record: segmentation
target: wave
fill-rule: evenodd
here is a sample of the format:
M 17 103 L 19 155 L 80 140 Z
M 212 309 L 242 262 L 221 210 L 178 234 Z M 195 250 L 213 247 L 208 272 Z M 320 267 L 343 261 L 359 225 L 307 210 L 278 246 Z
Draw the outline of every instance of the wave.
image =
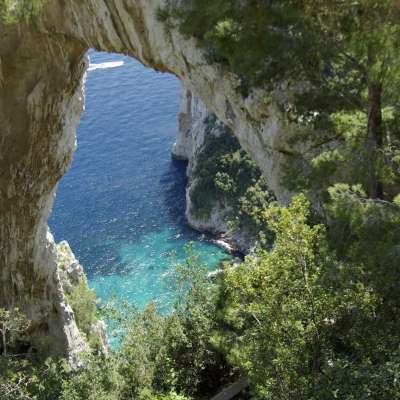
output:
M 121 66 L 124 65 L 124 61 L 114 61 L 112 62 L 107 62 L 95 64 L 90 64 L 88 70 L 89 71 L 91 71 L 99 69 L 105 69 L 116 68 Z

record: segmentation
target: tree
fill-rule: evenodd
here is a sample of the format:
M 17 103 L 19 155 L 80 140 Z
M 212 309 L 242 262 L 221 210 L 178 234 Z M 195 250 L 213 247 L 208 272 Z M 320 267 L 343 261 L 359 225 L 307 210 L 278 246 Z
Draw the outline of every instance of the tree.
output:
M 7 350 L 8 346 L 14 344 L 16 340 L 20 338 L 22 334 L 26 332 L 30 324 L 30 322 L 25 315 L 20 312 L 18 308 L 15 308 L 11 310 L 0 309 L 0 333 L 2 340 L 2 352 L 3 356 L 7 356 Z
M 307 399 L 322 400 L 335 398 L 346 399 L 396 399 L 400 394 L 398 379 L 399 342 L 397 333 L 399 328 L 398 311 L 400 297 L 396 286 L 398 270 L 381 269 L 381 275 L 375 259 L 368 263 L 368 254 L 360 256 L 362 237 L 367 247 L 368 218 L 363 219 L 360 207 L 370 208 L 370 214 L 379 215 L 379 210 L 375 210 L 376 202 L 366 199 L 366 206 L 342 192 L 342 203 L 353 204 L 353 209 L 338 207 L 346 213 L 353 213 L 353 229 L 358 232 L 359 238 L 350 244 L 346 262 L 340 260 L 330 248 L 325 229 L 322 225 L 312 225 L 309 221 L 310 215 L 308 203 L 303 195 L 296 196 L 288 208 L 272 207 L 266 214 L 270 227 L 276 233 L 276 240 L 271 251 L 260 251 L 255 258 L 247 258 L 241 266 L 227 272 L 222 296 L 224 304 L 223 313 L 225 330 L 219 332 L 219 345 L 228 351 L 228 358 L 231 363 L 240 367 L 247 375 L 252 386 L 263 399 Z M 377 257 L 385 255 L 381 267 L 389 260 L 388 247 L 395 251 L 394 241 L 389 242 L 390 228 L 385 238 L 376 238 L 374 243 L 386 245 L 373 248 L 380 253 Z M 392 215 L 385 224 L 398 223 L 399 216 Z M 360 205 L 354 210 L 355 203 Z
M 218 329 L 218 321 L 217 314 L 219 294 L 218 286 L 212 283 L 208 275 L 207 266 L 201 264 L 190 243 L 186 248 L 187 254 L 186 261 L 176 267 L 175 283 L 177 287 L 178 299 L 174 313 L 167 318 L 164 338 L 169 368 L 174 372 L 174 387 L 179 393 L 183 393 L 197 397 L 202 396 L 210 397 L 215 394 L 215 389 L 229 382 L 232 377 L 232 371 L 226 360 L 225 356 L 212 342 L 213 332 Z M 163 375 L 168 376 L 164 371 Z
M 46 0 L 0 0 L 0 21 L 6 24 L 12 24 L 17 23 L 23 21 L 27 21 L 31 18 L 39 14 Z
M 400 10 L 398 3 L 391 0 L 363 0 L 351 2 L 315 0 L 310 2 L 306 2 L 305 11 L 330 50 L 319 59 L 320 67 L 310 75 L 310 81 L 315 87 L 317 100 L 326 95 L 325 90 L 333 90 L 330 107 L 332 111 L 328 117 L 333 125 L 334 137 L 343 136 L 352 128 L 364 139 L 360 141 L 365 151 L 364 155 L 367 180 L 365 188 L 370 198 L 384 198 L 384 187 L 383 182 L 388 169 L 382 168 L 382 164 L 391 165 L 391 160 L 384 159 L 394 138 L 398 135 L 398 131 L 388 127 L 388 122 L 398 110 L 399 94 L 391 88 L 398 86 L 400 74 L 399 66 Z M 341 130 L 342 126 L 335 124 L 335 115 L 349 115 L 350 111 L 356 117 L 352 120 L 348 118 L 345 130 Z M 326 107 L 323 102 L 323 108 L 316 112 L 324 112 Z M 349 104 L 343 106 L 343 101 Z
M 319 375 L 323 362 L 324 342 L 322 332 L 327 321 L 335 317 L 331 296 L 322 296 L 319 281 L 323 264 L 329 262 L 322 226 L 307 226 L 308 205 L 303 196 L 294 199 L 289 209 L 272 208 L 268 213 L 271 228 L 276 232 L 276 241 L 271 252 L 262 251 L 254 260 L 248 260 L 238 269 L 227 273 L 226 290 L 225 294 L 233 323 L 239 337 L 231 351 L 231 360 L 242 366 L 261 395 L 267 399 L 283 399 L 287 398 L 306 399 L 312 398 L 315 386 L 319 383 Z
M 169 13 L 177 19 L 181 30 L 184 34 L 196 37 L 200 46 L 204 47 L 213 61 L 225 63 L 242 78 L 242 87 L 246 89 L 256 86 L 263 86 L 269 91 L 286 81 L 290 98 L 281 104 L 289 121 L 298 124 L 297 131 L 302 133 L 297 139 L 309 145 L 309 151 L 304 156 L 306 164 L 302 169 L 314 172 L 307 181 L 313 181 L 314 174 L 324 174 L 320 182 L 330 181 L 353 184 L 361 183 L 371 198 L 390 198 L 394 187 L 399 184 L 399 91 L 394 89 L 399 85 L 400 8 L 398 2 L 391 0 L 358 0 L 354 1 L 332 0 L 257 0 L 234 1 L 220 0 L 214 1 L 192 0 Z M 331 167 L 328 174 L 322 173 L 325 163 L 314 159 L 315 155 L 329 159 Z M 327 186 L 322 183 L 322 190 L 325 196 Z
M 66 298 L 74 313 L 77 325 L 81 333 L 85 335 L 90 345 L 94 349 L 101 348 L 100 339 L 94 330 L 94 326 L 98 321 L 97 299 L 95 291 L 89 288 L 85 277 L 85 279 L 80 280 L 70 291 L 70 293 L 66 293 Z

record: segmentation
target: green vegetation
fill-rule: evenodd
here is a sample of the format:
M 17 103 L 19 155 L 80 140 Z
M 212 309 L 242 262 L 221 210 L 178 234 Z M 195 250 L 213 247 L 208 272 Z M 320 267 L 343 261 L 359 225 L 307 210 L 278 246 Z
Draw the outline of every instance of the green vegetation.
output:
M 292 132 L 292 145 L 295 150 L 298 143 L 302 149 L 289 160 L 285 184 L 289 189 L 305 192 L 318 208 L 318 213 L 309 212 L 304 197 L 297 197 L 288 209 L 269 209 L 265 215 L 269 226 L 275 233 L 275 244 L 270 252 L 261 251 L 238 268 L 228 273 L 224 285 L 224 317 L 228 323 L 220 341 L 231 364 L 240 365 L 247 373 L 253 388 L 262 399 L 399 399 L 399 320 L 398 261 L 400 239 L 399 176 L 400 133 L 399 128 L 399 7 L 395 1 L 362 0 L 349 2 L 317 0 L 249 1 L 212 1 L 192 0 L 179 9 L 169 10 L 168 20 L 177 22 L 182 33 L 196 37 L 213 62 L 219 62 L 239 75 L 246 93 L 257 85 L 272 90 L 282 82 L 287 83 L 290 100 L 280 104 Z
M 232 227 L 239 230 L 245 229 L 256 237 L 261 233 L 265 242 L 267 230 L 263 218 L 260 218 L 260 212 L 266 208 L 270 202 L 274 200 L 260 171 L 256 164 L 240 146 L 239 142 L 227 127 L 217 123 L 215 115 L 211 115 L 206 122 L 207 126 L 205 142 L 196 160 L 196 166 L 193 172 L 193 180 L 191 191 L 192 211 L 197 218 L 209 218 L 212 210 L 215 206 L 219 206 L 227 211 Z M 210 132 L 214 130 L 218 130 L 218 136 Z
M 17 340 L 22 337 L 23 333 L 27 330 L 29 326 L 29 322 L 25 316 L 21 313 L 18 308 L 13 308 L 15 309 L 9 310 L 0 309 L 0 328 L 1 344 L 2 352 L 3 356 L 7 356 L 7 350 L 10 346 L 14 345 Z
M 85 279 L 82 279 L 77 285 L 72 288 L 71 293 L 66 294 L 66 298 L 74 313 L 77 325 L 81 333 L 85 335 L 91 347 L 94 349 L 98 348 L 99 344 L 99 338 L 93 331 L 93 326 L 95 325 L 99 318 L 97 307 L 97 300 L 95 292 L 89 288 Z
M 224 355 L 211 344 L 212 333 L 217 325 L 214 315 L 216 311 L 218 287 L 210 283 L 207 277 L 207 268 L 200 265 L 197 258 L 189 248 L 187 264 L 178 266 L 176 279 L 177 289 L 182 292 L 182 297 L 176 308 L 176 312 L 171 315 L 163 316 L 158 313 L 152 303 L 141 312 L 132 308 L 119 317 L 125 328 L 124 339 L 119 350 L 106 355 L 102 354 L 88 354 L 83 357 L 83 367 L 72 370 L 65 361 L 40 360 L 39 356 L 32 354 L 21 360 L 16 354 L 0 357 L 0 399 L 22 398 L 73 400 L 93 399 L 188 400 L 195 396 L 213 394 L 217 388 L 233 379 L 235 375 L 227 364 Z
M 166 316 L 160 315 L 152 304 L 142 311 L 132 310 L 125 317 L 125 336 L 120 350 L 107 355 L 88 355 L 80 369 L 72 370 L 63 362 L 35 363 L 34 357 L 22 359 L 1 356 L 0 394 L 4 395 L 11 385 L 37 399 L 196 399 L 209 398 L 218 389 L 244 375 L 251 385 L 247 399 L 395 399 L 400 397 L 400 362 L 399 343 L 400 273 L 396 259 L 400 237 L 400 206 L 369 199 L 359 188 L 341 185 L 331 189 L 330 214 L 341 228 L 346 226 L 348 233 L 313 223 L 309 204 L 304 195 L 297 195 L 287 208 L 270 205 L 262 216 L 276 236 L 271 250 L 262 249 L 234 268 L 226 264 L 226 272 L 210 282 L 207 272 L 189 248 L 187 264 L 178 266 L 176 279 L 177 289 L 182 294 L 174 312 Z
M 287 85 L 290 99 L 280 104 L 290 122 L 296 123 L 296 134 L 293 140 L 308 145 L 309 150 L 299 155 L 300 160 L 292 160 L 290 164 L 305 171 L 305 178 L 296 180 L 296 190 L 313 189 L 326 201 L 326 187 L 337 182 L 361 185 L 371 198 L 390 198 L 397 193 L 399 182 L 399 108 L 400 50 L 400 8 L 395 0 L 359 0 L 345 2 L 341 0 L 283 0 L 277 1 L 244 0 L 190 0 L 181 7 L 163 10 L 163 15 L 170 23 L 176 23 L 183 34 L 196 37 L 213 61 L 224 64 L 242 78 L 242 89 L 250 90 L 253 86 L 264 86 L 269 92 L 283 82 Z M 294 180 L 295 168 L 290 168 L 289 180 Z
M 400 371 L 398 330 L 400 326 L 397 310 L 400 299 L 398 290 L 394 288 L 398 272 L 397 263 L 388 259 L 399 242 L 400 236 L 394 237 L 391 224 L 400 222 L 400 209 L 394 209 L 390 217 L 357 194 L 335 191 L 332 195 L 332 211 L 340 213 L 359 236 L 348 242 L 345 254 L 331 250 L 325 226 L 309 224 L 309 207 L 303 195 L 296 197 L 287 209 L 271 208 L 265 215 L 276 235 L 274 247 L 270 252 L 262 251 L 253 259 L 227 274 L 224 292 L 226 318 L 231 324 L 231 331 L 222 342 L 231 346 L 228 359 L 244 368 L 262 399 L 392 399 L 400 397 L 400 389 L 397 378 Z M 362 243 L 368 236 L 372 215 L 380 219 L 373 222 L 382 223 L 382 236 Z
M 46 0 L 0 0 L 0 20 L 6 24 L 11 24 L 23 21 L 27 21 L 33 17 L 39 14 Z
M 270 248 L 260 248 L 239 265 L 226 265 L 225 272 L 211 280 L 190 249 L 186 265 L 179 266 L 176 282 L 182 295 L 173 314 L 162 316 L 151 304 L 142 311 L 132 310 L 124 320 L 125 336 L 120 349 L 107 355 L 88 354 L 80 368 L 73 370 L 63 361 L 38 362 L 38 354 L 16 354 L 28 323 L 17 311 L 0 311 L 0 327 L 5 334 L 0 361 L 0 395 L 1 399 L 147 399 L 181 400 L 210 398 L 217 389 L 245 375 L 250 387 L 247 400 L 391 400 L 400 398 L 400 270 L 399 99 L 399 7 L 396 1 L 282 0 L 191 0 L 178 10 L 164 10 L 158 15 L 170 24 L 178 22 L 183 33 L 196 37 L 214 62 L 220 62 L 241 76 L 244 90 L 261 84 L 272 89 L 280 82 L 286 81 L 291 89 L 292 101 L 281 105 L 294 132 L 293 148 L 299 141 L 309 149 L 293 159 L 286 184 L 299 192 L 288 207 L 281 207 L 272 202 L 260 174 L 228 131 L 208 140 L 195 171 L 197 181 L 192 196 L 200 216 L 209 214 L 216 196 L 232 208 L 235 215 L 253 220 L 255 226 L 271 239 Z M 79 286 L 69 296 L 80 327 L 88 335 L 96 314 L 94 294 Z M 209 121 L 212 130 L 216 121 Z

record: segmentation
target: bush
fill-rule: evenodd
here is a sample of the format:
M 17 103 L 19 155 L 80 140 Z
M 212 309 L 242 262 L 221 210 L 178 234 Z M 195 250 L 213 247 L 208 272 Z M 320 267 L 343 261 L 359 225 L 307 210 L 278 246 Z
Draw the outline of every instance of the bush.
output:
M 379 272 L 373 267 L 378 265 L 371 254 L 380 251 L 376 256 L 390 255 L 390 249 L 394 249 L 386 237 L 376 237 L 376 242 L 385 245 L 363 249 L 363 258 L 357 251 L 362 235 L 349 245 L 349 251 L 343 260 L 332 250 L 325 229 L 322 225 L 311 225 L 309 221 L 309 206 L 303 196 L 296 196 L 289 208 L 272 208 L 264 215 L 277 236 L 272 251 L 260 251 L 256 258 L 248 258 L 243 265 L 227 273 L 223 288 L 225 331 L 221 331 L 219 343 L 228 353 L 228 359 L 246 371 L 253 387 L 263 399 L 329 399 L 333 398 L 354 399 L 391 399 L 400 396 L 398 360 L 400 342 L 397 335 L 400 324 L 397 313 L 400 298 L 396 289 L 391 285 L 397 280 L 398 269 L 392 260 L 390 272 L 381 267 Z M 360 207 L 372 208 L 384 206 L 375 202 L 362 206 L 363 200 L 357 206 L 350 194 L 341 193 L 339 204 L 336 191 L 333 195 L 333 201 L 339 209 L 360 217 Z M 364 209 L 362 219 L 352 220 L 354 232 L 365 232 L 364 224 L 369 220 L 368 211 Z M 352 207 L 344 207 L 343 202 L 353 202 Z M 390 213 L 387 209 L 381 216 Z
M 241 149 L 239 142 L 228 128 L 215 125 L 215 117 L 210 117 L 208 121 L 208 130 L 205 142 L 198 156 L 195 168 L 191 178 L 193 182 L 190 194 L 193 214 L 199 218 L 209 218 L 213 208 L 218 204 L 227 210 L 233 229 L 243 229 L 256 236 L 263 231 L 264 237 L 269 236 L 263 219 L 259 218 L 260 212 L 266 208 L 273 198 L 261 173 L 255 162 L 251 160 L 245 151 Z M 220 129 L 219 136 L 211 135 L 210 131 L 214 129 Z
M 213 395 L 216 388 L 232 381 L 236 376 L 227 363 L 224 354 L 219 351 L 212 342 L 213 333 L 218 327 L 217 311 L 218 303 L 218 287 L 209 281 L 207 268 L 200 265 L 197 257 L 189 245 L 187 262 L 178 266 L 174 280 L 179 297 L 175 312 L 166 316 L 159 314 L 154 304 L 149 304 L 143 311 L 131 307 L 119 312 L 113 312 L 112 318 L 116 318 L 125 326 L 120 347 L 107 356 L 88 355 L 83 362 L 83 368 L 68 371 L 63 380 L 61 399 L 134 399 L 187 400 L 193 396 L 197 397 Z
M 7 24 L 11 24 L 16 23 L 22 21 L 27 21 L 31 18 L 39 14 L 46 0 L 0 0 L 0 21 L 1 21 Z
M 400 321 L 398 317 L 400 306 L 398 266 L 396 262 L 399 242 L 400 208 L 394 203 L 368 199 L 359 188 L 342 185 L 330 189 L 331 201 L 329 211 L 338 224 L 346 227 L 346 241 L 339 241 L 336 229 L 327 230 L 324 226 L 311 223 L 309 205 L 304 195 L 296 196 L 287 208 L 271 205 L 261 214 L 276 236 L 272 250 L 261 250 L 238 266 L 230 267 L 213 282 L 209 281 L 206 268 L 200 265 L 195 254 L 189 249 L 187 262 L 178 266 L 176 280 L 178 291 L 182 295 L 174 313 L 163 317 L 151 304 L 144 311 L 131 311 L 121 349 L 106 356 L 88 356 L 79 370 L 72 370 L 61 364 L 51 364 L 44 368 L 31 362 L 1 358 L 0 390 L 18 389 L 22 395 L 40 399 L 119 399 L 198 399 L 215 395 L 215 390 L 245 375 L 255 398 L 281 400 L 292 398 L 297 400 L 362 399 L 392 400 L 400 397 L 399 340 Z
M 218 320 L 219 286 L 209 281 L 207 267 L 200 264 L 198 258 L 189 246 L 187 262 L 178 266 L 178 274 L 176 279 L 183 294 L 181 300 L 177 304 L 175 313 L 168 317 L 166 326 L 165 339 L 170 366 L 174 372 L 175 387 L 178 392 L 199 396 L 211 396 L 215 393 L 215 389 L 231 381 L 234 373 L 228 364 L 224 354 L 214 345 L 213 340 L 214 331 L 220 326 Z
M 11 310 L 7 310 L 0 308 L 0 346 L 2 351 L 2 355 L 6 357 L 10 347 L 15 346 L 17 341 L 22 339 L 28 328 L 30 324 L 30 322 L 22 312 L 21 313 L 17 307 Z
M 72 293 L 66 294 L 66 298 L 74 313 L 77 325 L 81 333 L 85 334 L 89 343 L 93 349 L 97 348 L 99 343 L 99 339 L 93 331 L 93 327 L 98 321 L 97 300 L 95 292 L 89 288 L 86 279 L 82 279 L 70 292 Z

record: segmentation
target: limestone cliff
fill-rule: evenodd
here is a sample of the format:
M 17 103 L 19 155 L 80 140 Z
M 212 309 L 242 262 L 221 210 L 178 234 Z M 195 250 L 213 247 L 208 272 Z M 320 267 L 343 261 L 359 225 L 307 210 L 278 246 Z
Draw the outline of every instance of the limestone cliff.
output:
M 177 137 L 172 149 L 173 157 L 188 161 L 187 171 L 188 181 L 186 192 L 186 219 L 191 227 L 199 231 L 212 233 L 218 237 L 220 243 L 224 244 L 227 248 L 247 254 L 255 244 L 257 236 L 244 227 L 240 229 L 231 227 L 233 208 L 215 195 L 212 207 L 208 215 L 199 215 L 192 198 L 195 194 L 195 189 L 198 182 L 196 175 L 196 163 L 210 137 L 218 137 L 226 133 L 227 127 L 216 118 L 214 113 L 210 112 L 202 100 L 191 92 L 183 82 L 181 82 L 180 97 L 180 109 L 178 117 L 178 128 Z
M 279 199 L 285 202 L 288 193 L 280 186 L 281 163 L 290 149 L 286 139 L 288 129 L 274 100 L 276 96 L 257 89 L 244 98 L 239 89 L 239 79 L 219 64 L 211 64 L 194 40 L 184 38 L 174 26 L 167 27 L 158 18 L 158 9 L 168 6 L 168 0 L 47 0 L 40 16 L 29 22 L 25 21 L 15 25 L 0 25 L 0 266 L 0 307 L 19 305 L 33 321 L 31 336 L 48 337 L 68 354 L 74 354 L 84 347 L 70 308 L 66 303 L 57 265 L 54 244 L 48 235 L 47 220 L 50 212 L 57 183 L 70 164 L 75 147 L 75 131 L 82 107 L 83 97 L 82 81 L 87 67 L 86 52 L 90 48 L 127 54 L 140 60 L 143 64 L 161 71 L 174 73 L 227 125 L 234 131 L 243 147 L 251 154 L 268 178 L 268 182 Z
M 189 177 L 193 169 L 196 157 L 204 143 L 206 131 L 206 120 L 212 114 L 207 108 L 203 101 L 197 96 L 193 95 L 185 83 L 181 81 L 180 84 L 180 108 L 178 116 L 178 128 L 177 137 L 172 149 L 172 155 L 178 159 L 188 160 L 188 166 L 187 173 Z
M 82 296 L 82 288 L 86 294 L 91 292 L 91 296 L 94 296 L 94 292 L 88 287 L 88 283 L 86 275 L 82 266 L 76 258 L 69 245 L 65 240 L 55 245 L 56 251 L 57 265 L 63 291 L 68 301 L 69 296 L 74 295 L 74 291 L 79 290 L 78 295 Z M 108 338 L 106 332 L 106 326 L 104 322 L 96 317 L 89 328 L 89 332 L 85 333 L 80 328 L 80 335 L 84 337 L 85 342 L 84 345 L 87 350 L 91 338 L 94 343 L 90 343 L 92 346 L 91 350 L 97 351 L 103 353 L 107 353 L 109 348 Z M 75 310 L 72 303 L 72 310 L 76 316 L 78 310 Z M 97 315 L 97 313 L 95 309 L 96 305 L 92 304 L 93 309 Z M 85 303 L 85 310 L 87 310 L 88 305 Z

